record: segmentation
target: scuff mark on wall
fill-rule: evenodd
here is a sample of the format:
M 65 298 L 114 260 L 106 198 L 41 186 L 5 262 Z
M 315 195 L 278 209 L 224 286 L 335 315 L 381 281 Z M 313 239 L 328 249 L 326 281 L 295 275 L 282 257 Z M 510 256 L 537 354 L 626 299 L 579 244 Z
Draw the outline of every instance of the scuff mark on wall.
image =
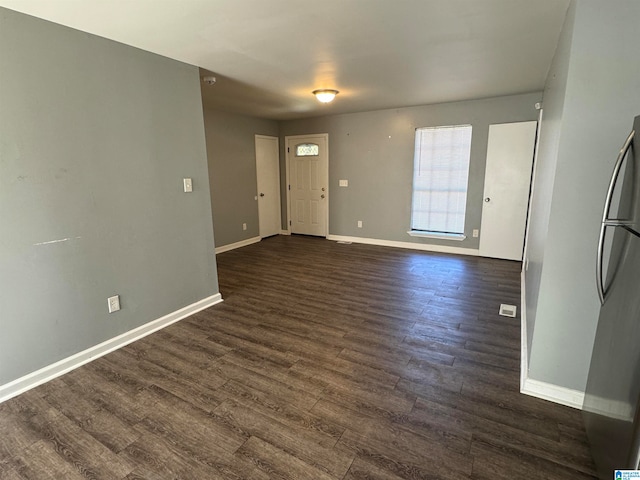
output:
M 43 242 L 35 243 L 34 246 L 38 246 L 52 244 L 64 242 L 74 239 L 79 239 L 83 238 L 80 236 L 76 236 L 78 237 L 71 238 L 71 237 L 60 239 Z

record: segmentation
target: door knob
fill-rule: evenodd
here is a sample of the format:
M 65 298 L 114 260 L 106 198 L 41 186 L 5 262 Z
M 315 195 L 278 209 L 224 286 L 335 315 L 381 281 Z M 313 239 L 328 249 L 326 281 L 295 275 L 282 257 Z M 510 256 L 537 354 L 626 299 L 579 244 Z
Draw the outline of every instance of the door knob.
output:
M 325 197 L 324 193 L 323 195 L 322 193 L 321 198 L 324 199 Z
M 323 186 L 321 189 L 324 193 L 325 189 Z
M 264 193 L 260 193 L 260 197 L 264 197 L 266 195 Z
M 490 197 L 487 197 L 483 200 L 488 203 L 489 201 L 490 203 Z

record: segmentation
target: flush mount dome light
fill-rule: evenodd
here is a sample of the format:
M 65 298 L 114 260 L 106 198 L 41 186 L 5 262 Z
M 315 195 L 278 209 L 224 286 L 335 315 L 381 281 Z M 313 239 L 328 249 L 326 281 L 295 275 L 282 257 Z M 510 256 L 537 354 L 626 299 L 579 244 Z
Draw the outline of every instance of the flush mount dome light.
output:
M 320 102 L 324 103 L 328 103 L 332 101 L 339 92 L 334 89 L 319 89 L 312 92 Z

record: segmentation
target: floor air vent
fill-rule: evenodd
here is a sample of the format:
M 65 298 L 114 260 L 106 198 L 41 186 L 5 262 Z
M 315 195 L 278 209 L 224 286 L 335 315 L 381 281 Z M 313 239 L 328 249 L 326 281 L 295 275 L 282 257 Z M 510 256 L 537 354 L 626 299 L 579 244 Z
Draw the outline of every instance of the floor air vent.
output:
M 513 305 L 503 304 L 500 305 L 499 315 L 504 316 L 511 317 L 515 317 L 516 315 L 517 307 Z

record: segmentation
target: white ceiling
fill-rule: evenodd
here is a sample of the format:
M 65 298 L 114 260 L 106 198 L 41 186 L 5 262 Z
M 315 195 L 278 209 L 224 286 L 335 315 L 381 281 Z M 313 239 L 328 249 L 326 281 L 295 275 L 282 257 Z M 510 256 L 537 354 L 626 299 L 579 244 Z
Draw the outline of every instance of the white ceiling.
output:
M 214 73 L 219 78 L 215 86 L 202 86 L 206 106 L 273 119 L 287 119 L 481 98 L 542 90 L 570 0 L 291 0 L 0 0 L 0 5 L 195 65 Z M 317 88 L 336 88 L 341 92 L 332 104 L 319 104 L 310 92 Z

